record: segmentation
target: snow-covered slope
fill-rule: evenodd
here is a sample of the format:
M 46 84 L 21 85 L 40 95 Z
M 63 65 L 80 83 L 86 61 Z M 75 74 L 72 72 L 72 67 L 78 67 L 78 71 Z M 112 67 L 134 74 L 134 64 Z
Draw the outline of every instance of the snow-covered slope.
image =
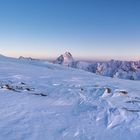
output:
M 16 59 L 0 59 L 0 140 L 110 140 L 139 140 L 140 134 L 140 81 L 121 80 L 113 78 L 99 76 L 91 73 L 76 69 L 74 69 L 53 64 L 43 61 L 30 62 Z

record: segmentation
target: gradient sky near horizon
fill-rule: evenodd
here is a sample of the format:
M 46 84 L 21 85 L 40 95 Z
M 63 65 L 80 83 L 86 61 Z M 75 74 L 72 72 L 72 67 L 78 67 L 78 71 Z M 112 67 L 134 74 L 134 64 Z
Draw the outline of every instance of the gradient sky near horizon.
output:
M 4 55 L 17 57 L 21 55 L 25 56 L 29 56 L 39 58 L 54 58 L 66 51 L 68 51 L 72 53 L 74 57 L 82 59 L 126 59 L 140 60 L 140 0 L 0 0 L 0 53 L 4 54 Z

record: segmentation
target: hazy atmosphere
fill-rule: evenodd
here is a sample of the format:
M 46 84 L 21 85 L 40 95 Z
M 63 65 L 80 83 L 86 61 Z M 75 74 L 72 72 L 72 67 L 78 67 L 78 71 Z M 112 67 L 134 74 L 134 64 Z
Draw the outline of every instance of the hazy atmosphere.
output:
M 139 60 L 140 52 L 140 40 L 139 42 L 140 34 L 140 0 L 1 0 L 0 3 L 0 52 L 5 55 L 17 57 L 21 55 L 25 56 L 29 56 L 37 58 L 56 58 L 58 55 L 67 51 L 71 52 L 76 58 L 83 59 L 120 59 Z

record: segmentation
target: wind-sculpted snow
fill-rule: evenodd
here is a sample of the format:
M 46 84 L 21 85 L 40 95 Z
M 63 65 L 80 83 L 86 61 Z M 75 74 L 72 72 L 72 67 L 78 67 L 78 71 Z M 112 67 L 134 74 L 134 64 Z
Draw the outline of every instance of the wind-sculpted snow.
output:
M 104 77 L 80 70 L 70 68 L 52 64 L 44 61 L 37 61 L 29 62 L 24 60 L 8 59 L 4 58 L 0 60 L 0 140 L 109 140 L 107 139 L 116 140 L 139 140 L 140 134 L 140 82 L 138 81 L 122 80 L 108 77 Z

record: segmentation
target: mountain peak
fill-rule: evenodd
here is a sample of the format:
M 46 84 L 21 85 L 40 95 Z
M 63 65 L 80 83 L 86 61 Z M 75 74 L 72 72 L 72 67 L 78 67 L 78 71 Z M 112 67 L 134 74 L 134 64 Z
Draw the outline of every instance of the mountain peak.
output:
M 64 55 L 72 57 L 72 54 L 70 52 L 66 52 L 62 55 Z
M 65 52 L 63 55 L 64 58 L 69 60 L 72 59 L 73 59 L 73 57 L 71 53 L 69 52 Z
M 61 55 L 56 59 L 54 63 L 57 64 L 65 65 L 69 66 L 74 60 L 72 54 L 69 52 L 65 52 L 65 53 Z

